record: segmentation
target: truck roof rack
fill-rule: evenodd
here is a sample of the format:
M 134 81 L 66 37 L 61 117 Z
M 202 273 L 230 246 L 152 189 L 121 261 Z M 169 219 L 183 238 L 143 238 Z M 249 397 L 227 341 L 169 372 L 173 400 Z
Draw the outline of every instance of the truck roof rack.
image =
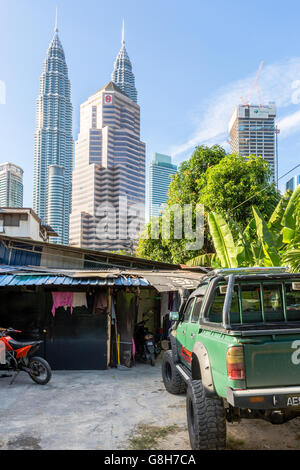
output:
M 246 268 L 240 267 L 242 268 L 226 268 L 218 269 L 214 270 L 207 274 L 207 276 L 212 277 L 210 276 L 222 275 L 226 276 L 232 274 L 237 275 L 266 274 L 270 274 L 285 273 L 289 272 L 287 267 L 254 267 Z

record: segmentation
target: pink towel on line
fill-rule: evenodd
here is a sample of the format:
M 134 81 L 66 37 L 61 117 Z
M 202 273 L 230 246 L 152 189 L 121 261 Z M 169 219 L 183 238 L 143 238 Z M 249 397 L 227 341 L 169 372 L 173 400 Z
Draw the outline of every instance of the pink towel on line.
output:
M 134 338 L 132 338 L 132 351 L 133 359 L 135 359 L 136 352 L 136 348 Z
M 55 317 L 55 312 L 56 308 L 62 307 L 67 306 L 65 307 L 70 307 L 71 311 L 71 315 L 73 311 L 73 292 L 52 292 L 53 303 L 52 312 L 53 317 Z

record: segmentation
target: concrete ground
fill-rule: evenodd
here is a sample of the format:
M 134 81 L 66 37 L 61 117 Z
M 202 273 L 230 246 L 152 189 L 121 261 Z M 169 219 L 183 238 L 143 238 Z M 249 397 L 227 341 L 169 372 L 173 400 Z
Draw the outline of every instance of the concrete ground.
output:
M 51 381 L 45 386 L 36 385 L 26 373 L 20 373 L 15 382 L 9 386 L 10 378 L 0 378 L 0 405 L 1 427 L 5 432 L 0 434 L 0 449 L 103 449 L 110 450 L 127 448 L 129 439 L 138 424 L 171 425 L 175 422 L 180 426 L 185 426 L 185 415 L 182 411 L 185 401 L 184 397 L 172 396 L 165 391 L 161 378 L 160 366 L 151 367 L 147 364 L 138 364 L 135 368 L 123 370 L 112 369 L 108 371 L 60 371 L 54 372 Z
M 185 396 L 174 396 L 165 391 L 161 377 L 161 369 L 159 363 L 154 367 L 144 364 L 138 364 L 135 368 L 123 370 L 66 372 L 54 372 L 52 379 L 46 386 L 40 386 L 34 383 L 26 373 L 20 373 L 13 385 L 9 385 L 10 379 L 0 378 L 0 412 L 1 420 L 0 449 L 103 449 L 107 450 L 126 449 L 134 443 L 134 448 L 156 448 L 164 450 L 190 449 L 186 427 Z M 228 449 L 300 449 L 300 417 L 279 427 L 260 420 L 244 421 L 240 424 L 227 425 L 228 441 Z

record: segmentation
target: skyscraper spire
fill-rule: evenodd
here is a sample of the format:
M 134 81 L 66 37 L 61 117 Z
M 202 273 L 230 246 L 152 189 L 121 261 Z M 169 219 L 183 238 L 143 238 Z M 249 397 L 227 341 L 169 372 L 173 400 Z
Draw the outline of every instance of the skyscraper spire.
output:
M 125 23 L 123 18 L 122 33 L 122 45 L 126 44 L 125 43 Z
M 56 19 L 54 32 L 58 32 L 58 7 L 56 7 Z
M 35 211 L 43 221 L 54 229 L 59 236 L 51 242 L 68 245 L 69 227 L 69 217 L 71 209 L 71 188 L 73 157 L 72 117 L 71 88 L 64 51 L 58 35 L 57 11 L 54 34 L 47 51 L 42 74 L 40 80 L 40 94 L 37 101 L 37 123 L 35 136 L 34 185 L 33 206 Z
M 137 91 L 135 87 L 135 77 L 132 71 L 132 65 L 126 50 L 125 45 L 125 23 L 123 19 L 122 30 L 122 41 L 121 48 L 115 61 L 114 65 L 114 69 L 111 76 L 111 80 L 131 99 L 137 104 Z

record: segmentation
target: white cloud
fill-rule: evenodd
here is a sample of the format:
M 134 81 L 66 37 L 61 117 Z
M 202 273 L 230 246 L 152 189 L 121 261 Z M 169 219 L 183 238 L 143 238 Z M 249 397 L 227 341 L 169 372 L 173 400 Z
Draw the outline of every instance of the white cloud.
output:
M 169 153 L 176 157 L 178 157 L 197 145 L 202 144 L 210 145 L 214 143 L 224 144 L 228 136 L 228 123 L 234 108 L 238 104 L 242 102 L 241 97 L 247 99 L 253 84 L 256 72 L 252 75 L 245 78 L 231 83 L 216 91 L 214 95 L 203 104 L 204 111 L 200 117 L 199 124 L 194 132 L 186 142 L 177 145 L 171 148 Z M 264 66 L 262 70 L 258 81 L 259 85 L 262 104 L 268 103 L 270 101 L 275 101 L 278 108 L 278 115 L 284 113 L 284 108 L 300 103 L 300 58 L 295 57 L 287 60 Z M 300 130 L 300 111 L 296 111 L 284 117 L 279 120 L 279 126 L 281 130 L 281 139 L 293 132 Z M 258 97 L 255 87 L 249 100 L 255 104 L 258 104 Z
M 288 115 L 280 120 L 279 119 L 278 125 L 282 136 L 285 137 L 296 131 L 300 129 L 300 111 L 296 112 Z

